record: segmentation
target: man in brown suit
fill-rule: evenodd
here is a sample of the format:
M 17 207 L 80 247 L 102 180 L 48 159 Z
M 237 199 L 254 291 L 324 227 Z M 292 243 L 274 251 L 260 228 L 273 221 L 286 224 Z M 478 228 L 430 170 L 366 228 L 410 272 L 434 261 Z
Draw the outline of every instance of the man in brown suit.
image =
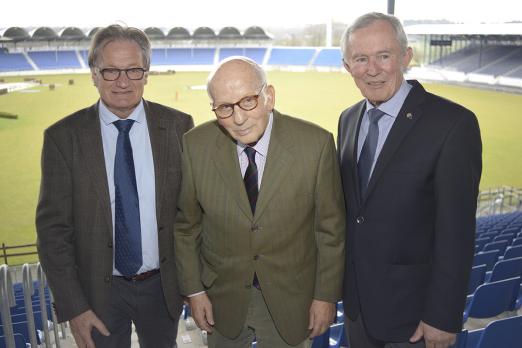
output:
M 79 347 L 130 347 L 131 323 L 135 324 L 141 347 L 175 347 L 177 326 L 182 305 L 175 268 L 172 231 L 176 213 L 176 205 L 180 183 L 181 143 L 182 135 L 193 126 L 192 117 L 176 110 L 142 99 L 150 62 L 150 44 L 145 34 L 137 29 L 112 25 L 98 31 L 93 39 L 88 59 L 93 81 L 101 96 L 98 102 L 59 121 L 45 131 L 42 155 L 42 182 L 36 217 L 39 256 L 55 299 L 55 308 L 59 321 L 70 321 L 72 332 Z
M 305 347 L 311 344 L 309 340 L 325 331 L 333 320 L 336 302 L 340 298 L 344 255 L 344 210 L 339 169 L 332 134 L 315 125 L 280 113 L 274 109 L 276 89 L 267 83 L 265 73 L 256 63 L 246 57 L 234 57 L 223 61 L 209 77 L 208 90 L 217 120 L 203 124 L 184 135 L 183 180 L 175 231 L 175 250 L 182 294 L 189 296 L 193 316 L 199 327 L 213 333 L 209 337 L 209 348 L 250 348 L 254 334 L 259 348 Z

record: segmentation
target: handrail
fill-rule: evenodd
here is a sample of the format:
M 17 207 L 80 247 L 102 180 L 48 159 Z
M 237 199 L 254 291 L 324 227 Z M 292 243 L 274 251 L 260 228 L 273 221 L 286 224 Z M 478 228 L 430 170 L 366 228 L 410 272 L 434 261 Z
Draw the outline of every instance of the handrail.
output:
M 44 334 L 45 344 L 46 347 L 51 347 L 50 338 L 48 323 L 48 318 L 46 301 L 45 296 L 45 289 L 46 278 L 43 270 L 40 263 L 38 261 L 37 266 L 37 275 L 39 287 L 39 293 L 40 305 L 42 320 Z
M 4 335 L 6 342 L 6 348 L 15 348 L 15 344 L 13 328 L 11 317 L 10 308 L 15 306 L 14 290 L 13 289 L 11 275 L 7 265 L 4 264 L 0 266 L 0 293 L 1 311 L 1 315 L 3 323 L 4 331 Z
M 29 337 L 30 342 L 32 347 L 37 347 L 37 342 L 35 324 L 35 319 L 33 309 L 31 296 L 35 293 L 34 289 L 34 285 L 31 272 L 30 265 L 26 263 L 22 267 L 23 281 L 23 290 L 25 309 L 26 316 L 28 325 Z

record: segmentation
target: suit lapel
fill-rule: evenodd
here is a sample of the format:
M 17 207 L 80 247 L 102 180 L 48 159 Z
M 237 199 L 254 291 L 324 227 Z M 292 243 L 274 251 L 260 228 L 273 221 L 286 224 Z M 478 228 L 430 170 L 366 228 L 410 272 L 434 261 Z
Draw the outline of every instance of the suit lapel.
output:
M 168 125 L 167 120 L 164 119 L 164 115 L 153 110 L 148 102 L 144 100 L 144 106 L 153 156 L 155 179 L 156 212 L 157 221 L 160 221 L 161 204 L 164 190 L 162 189 L 166 176 L 168 159 L 167 161 L 168 143 Z
M 93 186 L 99 198 L 99 201 L 102 206 L 107 224 L 110 228 L 112 238 L 112 217 L 110 205 L 110 198 L 107 179 L 107 174 L 105 166 L 105 162 L 98 109 L 98 103 L 97 103 L 89 109 L 87 118 L 82 126 L 82 131 L 78 134 L 81 151 L 85 157 L 85 164 L 93 183 Z
M 360 126 L 364 114 L 366 102 L 362 101 L 351 110 L 349 112 L 353 115 L 347 118 L 346 124 L 342 131 L 347 132 L 346 140 L 347 139 L 341 154 L 343 171 L 348 170 L 352 172 L 352 184 L 360 204 L 361 200 L 357 166 L 357 151 L 358 137 Z
M 268 205 L 273 195 L 281 189 L 281 185 L 288 174 L 291 168 L 293 160 L 292 152 L 294 150 L 287 133 L 290 129 L 285 129 L 281 114 L 274 110 L 273 113 L 273 122 L 272 129 L 267 156 L 257 203 L 256 208 L 255 219 L 258 219 L 262 214 L 264 210 Z
M 409 81 L 413 86 L 404 103 L 387 137 L 376 163 L 369 182 L 367 192 L 367 197 L 370 196 L 379 179 L 382 175 L 384 170 L 406 136 L 420 117 L 422 116 L 422 111 L 419 106 L 423 101 L 425 97 L 425 91 L 423 87 L 415 81 Z
M 252 214 L 250 204 L 246 193 L 237 155 L 237 149 L 235 141 L 227 135 L 225 130 L 222 129 L 216 124 L 219 133 L 217 139 L 214 151 L 213 161 L 215 166 L 226 186 L 228 187 L 227 191 L 233 195 L 239 207 L 248 218 L 252 219 Z

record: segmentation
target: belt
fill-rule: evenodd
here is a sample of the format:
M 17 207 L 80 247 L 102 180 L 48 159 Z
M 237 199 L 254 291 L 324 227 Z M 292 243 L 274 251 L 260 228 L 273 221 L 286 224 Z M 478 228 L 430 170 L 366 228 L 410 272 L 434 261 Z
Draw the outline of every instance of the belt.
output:
M 134 275 L 130 276 L 121 276 L 119 277 L 129 281 L 143 281 L 159 273 L 160 271 L 159 269 L 155 269 L 149 271 Z

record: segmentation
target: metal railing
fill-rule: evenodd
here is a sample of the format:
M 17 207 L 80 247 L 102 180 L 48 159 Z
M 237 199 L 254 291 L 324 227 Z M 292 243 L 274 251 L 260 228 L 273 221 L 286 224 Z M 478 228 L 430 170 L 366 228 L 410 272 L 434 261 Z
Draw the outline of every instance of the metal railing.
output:
M 485 216 L 499 214 L 503 214 L 522 210 L 522 189 L 506 186 L 490 189 L 480 192 L 478 199 L 477 216 Z
M 40 263 L 34 265 L 24 264 L 22 268 L 22 273 L 23 277 L 22 286 L 24 302 L 25 318 L 27 323 L 28 339 L 31 347 L 39 347 L 37 343 L 35 319 L 33 308 L 32 296 L 36 294 L 31 269 L 31 267 L 36 267 L 40 315 L 42 323 L 45 347 L 55 347 L 60 348 L 60 335 L 57 329 L 60 327 L 62 331 L 62 337 L 65 338 L 64 326 L 58 324 L 54 310 L 51 311 L 52 324 L 50 324 L 48 318 L 47 303 L 45 294 L 46 278 Z M 7 348 L 15 348 L 15 336 L 11 314 L 11 308 L 16 307 L 16 302 L 11 274 L 7 264 L 0 265 L 0 304 L 1 316 L 4 329 L 5 344 Z M 52 325 L 55 340 L 51 341 L 50 327 Z M 53 300 L 52 293 L 49 289 L 49 296 L 51 303 Z
M 36 246 L 36 244 L 31 244 L 17 245 L 9 246 L 4 243 L 3 242 L 0 248 L 1 254 L 4 264 L 8 265 L 8 258 L 11 257 L 24 256 L 33 255 L 37 255 Z M 8 253 L 8 250 L 17 249 L 22 249 L 25 248 L 35 248 L 35 250 L 33 251 L 28 252 Z

